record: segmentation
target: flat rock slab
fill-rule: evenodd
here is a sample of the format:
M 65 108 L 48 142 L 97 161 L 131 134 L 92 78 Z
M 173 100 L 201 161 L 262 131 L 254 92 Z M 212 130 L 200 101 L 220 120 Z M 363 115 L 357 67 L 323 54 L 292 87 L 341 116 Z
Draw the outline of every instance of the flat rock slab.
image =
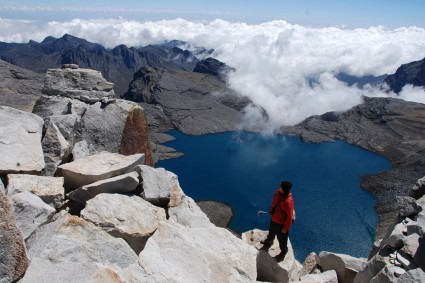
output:
M 255 282 L 257 277 L 256 266 L 256 262 L 257 250 L 243 242 L 225 229 L 216 227 L 212 228 L 189 228 L 181 225 L 173 221 L 162 221 L 158 229 L 148 241 L 144 249 L 139 256 L 139 263 L 148 274 L 151 281 L 158 282 Z
M 115 95 L 113 89 L 113 83 L 107 82 L 102 76 L 101 72 L 99 71 L 88 69 L 73 69 L 67 68 L 65 69 L 48 69 L 46 75 L 42 92 L 48 95 L 57 95 L 67 97 L 75 97 L 86 96 L 98 98 L 107 97 L 114 97 Z
M 22 283 L 57 282 L 79 282 L 102 283 L 110 283 L 114 282 L 121 283 L 127 282 L 121 276 L 114 271 L 111 267 L 96 263 L 90 262 L 53 262 L 43 259 L 37 258 L 32 260 L 30 265 L 21 282 Z
M 74 201 L 81 203 L 85 203 L 99 194 L 104 193 L 119 193 L 124 194 L 135 190 L 139 184 L 138 173 L 136 172 L 132 172 L 125 174 L 121 175 L 111 178 L 95 182 L 88 185 L 83 186 L 69 193 L 67 196 Z
M 134 252 L 123 239 L 115 238 L 110 235 L 100 228 L 78 217 L 64 213 L 56 216 L 55 221 L 42 226 L 34 232 L 26 242 L 29 256 L 32 261 L 37 258 L 46 260 L 55 263 L 63 262 L 75 264 L 76 263 L 87 263 L 91 262 L 98 263 L 105 265 L 115 265 L 121 268 L 125 268 L 133 263 L 137 262 L 137 256 Z
M 135 166 L 144 163 L 144 154 L 137 154 L 126 156 L 117 153 L 101 152 L 101 153 L 74 161 L 70 163 L 64 164 L 58 167 L 58 175 L 63 176 L 64 178 L 66 193 L 85 185 L 127 173 L 132 172 Z
M 44 123 L 43 119 L 37 115 L 12 108 L 4 106 L 0 106 L 0 121 L 2 121 L 0 125 L 0 174 L 19 173 L 40 173 L 43 169 L 45 165 L 41 142 L 42 134 L 42 130 Z
M 14 213 L 18 229 L 20 230 L 24 239 L 26 239 L 39 227 L 48 221 L 52 218 L 56 211 L 55 209 L 44 202 L 37 196 L 25 191 L 25 192 L 14 194 L 11 198 L 14 208 Z
M 202 211 L 192 198 L 185 195 L 183 195 L 180 202 L 178 206 L 168 208 L 169 219 L 171 219 L 178 223 L 188 227 L 197 228 L 204 228 L 213 227 L 216 225 L 212 224 L 206 214 Z
M 141 165 L 134 168 L 140 175 L 142 179 L 143 191 L 143 195 L 146 200 L 157 205 L 161 205 L 167 203 L 169 207 L 177 206 L 180 204 L 181 198 L 184 194 L 180 187 L 177 175 L 173 173 L 162 168 L 153 168 L 149 166 L 145 165 Z
M 160 221 L 166 220 L 166 214 L 164 209 L 152 205 L 138 196 L 128 196 L 117 194 L 100 194 L 88 201 L 85 208 L 81 212 L 81 217 L 86 220 L 100 227 L 113 236 L 122 238 L 138 253 L 142 250 L 149 236 L 155 232 L 159 225 Z
M 53 177 L 39 176 L 20 174 L 8 174 L 8 181 L 7 192 L 8 196 L 27 191 L 36 195 L 42 199 L 46 203 L 50 205 L 55 208 L 58 208 L 62 206 L 64 202 L 64 186 L 63 188 L 64 181 L 64 177 Z

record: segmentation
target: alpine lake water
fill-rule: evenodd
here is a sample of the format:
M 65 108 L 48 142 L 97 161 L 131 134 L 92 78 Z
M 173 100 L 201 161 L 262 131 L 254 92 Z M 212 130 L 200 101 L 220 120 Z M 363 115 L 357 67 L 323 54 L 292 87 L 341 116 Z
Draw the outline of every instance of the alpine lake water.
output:
M 162 167 L 178 175 L 180 184 L 185 193 L 196 201 L 205 200 L 213 200 L 225 203 L 231 207 L 234 215 L 228 228 L 240 233 L 256 228 L 264 230 L 268 229 L 270 218 L 269 214 L 258 214 L 259 210 L 268 211 L 274 193 L 281 180 L 289 180 L 294 184 L 292 189 L 297 219 L 291 228 L 289 236 L 297 259 L 301 261 L 311 252 L 327 251 L 347 254 L 357 257 L 367 257 L 375 240 L 374 235 L 377 222 L 377 215 L 374 209 L 376 198 L 371 194 L 361 189 L 360 184 L 361 176 L 391 169 L 391 163 L 383 157 L 340 141 L 329 143 L 311 144 L 302 142 L 299 138 L 279 135 L 269 136 L 245 132 L 233 132 L 195 136 L 186 135 L 178 131 L 168 132 L 177 139 L 165 144 L 185 154 L 183 157 L 158 162 L 157 167 Z

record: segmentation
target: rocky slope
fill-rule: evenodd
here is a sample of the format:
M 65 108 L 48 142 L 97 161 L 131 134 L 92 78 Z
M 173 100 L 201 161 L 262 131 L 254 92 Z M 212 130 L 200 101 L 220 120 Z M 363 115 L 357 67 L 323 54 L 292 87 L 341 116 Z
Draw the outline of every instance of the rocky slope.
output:
M 375 175 L 367 176 L 362 179 L 362 187 L 376 195 L 378 199 L 377 208 L 379 219 L 377 230 L 377 237 L 381 238 L 396 214 L 396 195 L 406 196 L 411 184 L 424 175 L 425 161 L 425 142 L 424 138 L 425 128 L 425 105 L 391 98 L 365 98 L 363 103 L 345 112 L 339 113 L 327 113 L 323 115 L 309 118 L 297 126 L 281 128 L 284 133 L 298 135 L 307 142 L 320 142 L 324 141 L 341 140 L 379 154 L 389 159 L 393 165 L 392 170 Z
M 405 64 L 404 64 L 397 69 L 395 74 L 387 76 L 383 82 L 387 84 L 390 90 L 394 91 L 395 93 L 399 93 L 406 84 L 410 84 L 416 86 L 425 86 L 425 59 Z
M 44 74 L 42 75 L 16 66 L 1 60 L 0 61 L 0 77 L 2 78 L 0 82 L 0 105 L 9 106 L 22 110 L 31 112 L 36 100 L 37 100 L 41 93 L 41 89 L 43 84 Z
M 197 72 L 191 72 L 159 68 L 149 68 L 143 67 L 136 73 L 127 93 L 122 97 L 137 102 L 142 102 L 142 106 L 147 109 L 152 109 L 150 122 L 152 130 L 159 131 L 162 129 L 178 128 L 182 132 L 195 135 L 235 130 L 242 119 L 242 109 L 249 103 L 248 99 L 241 97 L 222 82 L 218 72 L 216 76 Z

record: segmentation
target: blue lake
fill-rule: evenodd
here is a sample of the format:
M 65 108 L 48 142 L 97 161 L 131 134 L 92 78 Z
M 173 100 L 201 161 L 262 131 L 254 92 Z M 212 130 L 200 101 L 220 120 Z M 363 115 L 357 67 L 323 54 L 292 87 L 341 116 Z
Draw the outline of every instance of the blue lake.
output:
M 290 232 L 290 238 L 297 259 L 303 261 L 310 252 L 328 251 L 348 254 L 358 257 L 367 257 L 374 241 L 374 231 L 378 220 L 374 207 L 376 200 L 373 195 L 361 189 L 360 184 L 361 176 L 390 169 L 391 165 L 389 161 L 380 156 L 342 142 L 311 144 L 302 142 L 299 138 L 284 136 L 265 136 L 258 134 L 243 132 L 236 132 L 210 135 L 190 136 L 177 131 L 170 131 L 176 139 L 166 144 L 184 153 L 184 157 L 159 162 L 156 167 L 162 167 L 177 174 L 182 188 L 186 194 L 196 200 L 214 200 L 226 203 L 232 207 L 234 216 L 229 226 L 233 231 L 242 232 L 256 228 L 267 230 L 270 219 L 268 215 L 257 216 L 258 209 L 268 211 L 274 193 L 279 183 L 284 179 L 293 182 L 293 194 L 297 218 Z

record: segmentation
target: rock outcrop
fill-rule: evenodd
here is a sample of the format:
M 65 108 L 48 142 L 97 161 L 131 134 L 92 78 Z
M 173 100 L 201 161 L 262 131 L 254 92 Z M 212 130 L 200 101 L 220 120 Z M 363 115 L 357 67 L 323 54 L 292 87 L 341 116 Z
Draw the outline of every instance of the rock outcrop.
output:
M 242 116 L 240 110 L 249 104 L 249 100 L 242 97 L 230 89 L 218 78 L 209 74 L 191 72 L 176 70 L 170 70 L 162 68 L 143 68 L 136 73 L 127 93 L 123 97 L 130 100 L 142 102 L 142 105 L 149 104 L 153 104 L 159 108 L 159 113 L 152 111 L 153 116 L 149 122 L 150 126 L 160 122 L 159 128 L 169 124 L 185 133 L 197 135 L 201 134 L 212 133 L 235 130 L 240 123 Z M 158 117 L 162 117 L 163 121 Z
M 420 209 L 412 210 L 406 210 L 402 201 L 398 209 L 399 213 L 392 226 L 387 232 L 383 239 L 377 243 L 377 247 L 371 252 L 370 258 L 365 268 L 358 273 L 353 282 L 421 282 L 425 280 L 425 198 L 423 195 L 419 200 L 417 198 L 415 207 L 420 207 Z
M 388 85 L 389 89 L 395 92 L 395 93 L 399 93 L 405 85 L 409 84 L 415 86 L 425 86 L 425 59 L 401 65 L 393 75 L 389 75 L 385 78 L 384 83 Z
M 45 165 L 41 142 L 43 125 L 44 121 L 36 115 L 5 106 L 0 106 L 0 121 L 2 121 L 0 128 L 0 175 L 11 173 L 23 173 L 40 174 Z
M 46 175 L 54 175 L 59 165 L 72 160 L 75 154 L 75 159 L 105 151 L 127 155 L 139 153 L 145 153 L 145 163 L 153 167 L 154 163 L 148 130 L 148 125 L 144 109 L 134 103 L 113 98 L 112 83 L 106 81 L 99 72 L 67 65 L 65 69 L 51 69 L 46 76 L 45 85 L 42 91 L 48 96 L 41 96 L 34 106 L 34 113 L 44 118 L 46 122 L 43 146 L 47 166 L 45 171 Z
M 150 147 L 148 129 L 148 125 L 143 108 L 134 103 L 122 100 L 115 101 L 117 102 L 104 105 L 99 102 L 89 107 L 82 119 L 82 138 L 87 141 L 90 151 L 102 151 L 117 152 L 126 155 L 141 153 L 145 153 L 146 164 L 153 166 L 153 159 Z
M 210 57 L 205 59 L 198 62 L 195 67 L 193 71 L 193 72 L 200 73 L 208 74 L 216 77 L 224 81 L 227 75 L 230 71 L 235 71 L 235 69 L 228 66 L 224 63 L 217 60 L 213 58 Z
M 97 102 L 104 97 L 111 98 L 115 97 L 115 94 L 113 90 L 113 84 L 105 80 L 99 71 L 87 69 L 71 68 L 64 67 L 66 68 L 56 69 L 48 69 L 46 75 L 42 92 L 47 95 L 54 96 L 60 96 L 74 98 L 78 98 L 86 102 Z

